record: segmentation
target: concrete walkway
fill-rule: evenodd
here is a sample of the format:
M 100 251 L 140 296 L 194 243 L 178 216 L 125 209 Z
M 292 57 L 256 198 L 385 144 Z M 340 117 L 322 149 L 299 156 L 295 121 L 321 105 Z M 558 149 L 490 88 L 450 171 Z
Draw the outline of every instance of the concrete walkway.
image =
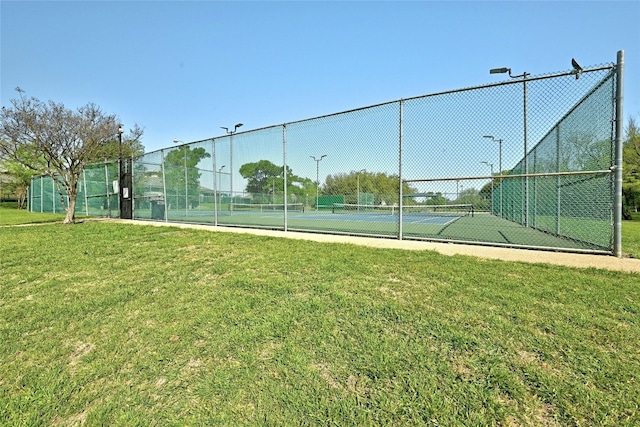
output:
M 466 255 L 480 258 L 533 263 L 543 263 L 574 267 L 604 269 L 634 273 L 640 273 L 640 259 L 620 258 L 604 255 L 579 254 L 560 252 L 506 248 L 446 243 L 425 242 L 421 241 L 362 237 L 282 231 L 204 225 L 172 223 L 148 221 L 118 220 L 112 220 L 139 225 L 167 226 L 205 230 L 213 232 L 223 232 L 246 233 L 258 235 L 306 240 L 320 242 L 329 242 L 346 243 L 381 248 L 390 248 L 410 250 L 432 250 L 445 255 Z

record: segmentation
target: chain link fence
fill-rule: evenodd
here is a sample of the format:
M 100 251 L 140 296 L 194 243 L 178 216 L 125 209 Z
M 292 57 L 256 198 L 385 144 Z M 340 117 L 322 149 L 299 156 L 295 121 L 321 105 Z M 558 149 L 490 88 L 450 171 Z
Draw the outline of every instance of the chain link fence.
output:
M 139 219 L 368 236 L 610 253 L 614 252 L 616 195 L 615 168 L 617 133 L 615 123 L 621 118 L 617 98 L 619 66 L 610 64 L 540 76 L 525 74 L 498 83 L 406 99 L 316 118 L 244 132 L 235 129 L 220 137 L 166 148 L 133 160 L 134 218 Z M 118 201 L 109 191 L 115 164 L 86 168 L 85 205 L 87 215 L 113 215 Z M 46 183 L 35 178 L 31 192 L 31 210 L 45 209 L 49 202 L 42 194 Z
M 119 217 L 118 184 L 118 162 L 106 162 L 97 164 L 91 164 L 84 168 L 79 184 L 76 213 L 80 215 L 103 217 Z M 30 212 L 36 212 L 64 213 L 69 205 L 68 194 L 51 176 L 42 175 L 32 178 L 27 198 Z

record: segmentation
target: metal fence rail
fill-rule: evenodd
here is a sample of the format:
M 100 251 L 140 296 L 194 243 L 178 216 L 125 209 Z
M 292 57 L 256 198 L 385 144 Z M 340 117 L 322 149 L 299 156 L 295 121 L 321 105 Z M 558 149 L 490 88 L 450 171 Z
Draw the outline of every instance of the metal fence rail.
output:
M 622 109 L 620 90 L 623 58 L 620 52 L 617 63 L 539 76 L 522 75 L 508 81 L 411 98 L 245 132 L 229 132 L 224 136 L 171 147 L 147 154 L 133 161 L 134 219 L 140 219 L 373 236 L 619 254 L 619 239 L 616 233 L 616 194 L 622 190 L 616 183 L 616 153 L 621 142 L 619 122 Z M 95 176 L 103 165 L 86 169 L 89 185 L 85 185 L 85 209 L 89 215 L 103 215 L 118 202 Z M 35 194 L 43 188 L 35 179 L 31 192 L 31 209 L 44 209 L 48 202 Z M 472 216 L 466 209 L 421 209 L 420 206 L 472 206 Z M 116 170 L 107 173 L 106 184 Z

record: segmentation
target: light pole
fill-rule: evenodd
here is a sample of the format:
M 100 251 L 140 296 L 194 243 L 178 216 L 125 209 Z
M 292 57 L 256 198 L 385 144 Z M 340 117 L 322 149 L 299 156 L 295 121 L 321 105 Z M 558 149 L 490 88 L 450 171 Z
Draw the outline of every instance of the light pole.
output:
M 319 163 L 323 158 L 327 156 L 326 154 L 321 156 L 319 157 L 321 158 L 317 158 L 314 156 L 310 156 L 316 163 L 317 167 L 316 168 L 316 181 L 317 185 L 316 186 L 316 211 L 318 211 L 319 190 Z
M 185 217 L 187 216 L 188 212 L 188 198 L 187 169 L 187 147 L 188 146 L 184 145 L 184 169 L 185 191 Z M 184 143 L 183 141 L 174 138 L 173 143 Z
M 239 127 L 243 126 L 243 123 L 237 123 L 232 131 L 228 129 L 230 128 L 225 127 L 221 127 L 230 137 L 230 194 L 231 202 L 230 207 L 230 211 L 233 204 L 233 147 L 233 136 L 237 131 Z
M 485 161 L 481 161 L 482 164 L 485 164 L 489 166 L 490 167 L 491 179 L 491 212 L 493 215 L 493 202 L 494 186 L 493 175 L 494 177 L 493 165 L 494 167 L 493 163 L 489 163 Z
M 118 157 L 119 161 L 118 165 L 119 165 L 118 171 L 119 175 L 118 185 L 119 189 L 119 207 L 120 219 L 124 218 L 123 213 L 124 198 L 123 197 L 123 176 L 122 153 L 122 135 L 124 131 L 122 123 L 120 124 L 117 131 L 118 135 Z
M 499 178 L 500 192 L 500 207 L 499 205 L 500 213 L 500 217 L 504 216 L 503 215 L 503 200 L 502 196 L 503 192 L 502 183 L 502 146 L 503 140 L 494 138 L 494 136 L 490 135 L 484 135 L 483 138 L 487 138 L 499 143 L 499 172 L 500 180 Z
M 222 172 L 226 165 L 222 165 L 218 170 L 218 176 L 216 192 L 220 194 L 220 199 L 219 203 L 221 206 L 222 200 L 222 195 L 220 192 L 220 184 Z M 218 209 L 221 210 L 220 206 Z
M 527 77 L 531 74 L 526 72 L 520 75 L 511 75 L 511 69 L 505 67 L 503 68 L 490 69 L 490 74 L 495 74 L 508 73 L 510 78 L 522 78 L 523 84 L 523 117 L 524 139 L 523 171 L 525 176 L 524 201 L 524 225 L 528 227 L 529 225 L 529 217 L 528 213 L 529 209 L 529 188 L 528 165 L 528 108 L 527 85 Z
M 357 209 L 359 212 L 360 208 L 360 173 L 362 173 L 366 172 L 366 169 L 363 169 L 357 172 Z

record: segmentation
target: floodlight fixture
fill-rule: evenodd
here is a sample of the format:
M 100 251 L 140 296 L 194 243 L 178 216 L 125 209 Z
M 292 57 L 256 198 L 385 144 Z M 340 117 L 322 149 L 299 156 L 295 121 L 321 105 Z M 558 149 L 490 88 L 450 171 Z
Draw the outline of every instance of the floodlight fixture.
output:
M 576 71 L 582 71 L 583 69 L 577 62 L 573 57 L 571 62 L 573 67 Z
M 523 126 L 524 154 L 523 158 L 524 174 L 528 175 L 529 171 L 528 144 L 528 106 L 527 83 L 527 78 L 531 73 L 525 72 L 519 75 L 512 75 L 511 68 L 503 67 L 505 68 L 496 68 L 490 70 L 490 74 L 508 73 L 510 78 L 516 79 L 521 77 L 523 85 Z M 524 214 L 524 224 L 527 228 L 529 225 L 529 177 L 525 176 L 524 203 L 522 207 Z M 500 140 L 494 140 L 495 141 L 503 142 Z
M 230 189 L 230 196 L 233 201 L 233 134 L 237 132 L 237 129 L 243 125 L 243 123 L 236 123 L 233 130 L 231 130 L 227 127 L 220 127 L 230 136 L 229 149 L 230 155 L 229 153 L 230 173 L 229 171 L 230 179 L 229 177 L 230 185 L 229 183 Z
M 503 68 L 498 68 L 490 69 L 490 74 L 501 74 L 508 73 L 509 77 L 514 78 L 522 78 L 526 79 L 526 77 L 530 75 L 530 73 L 524 72 L 523 74 L 519 75 L 512 75 L 512 69 L 507 67 L 501 67 Z
M 579 64 L 573 57 L 571 61 L 572 66 L 574 69 L 573 73 L 576 75 L 576 80 L 579 79 L 581 72 L 582 74 L 583 69 Z
M 490 74 L 498 74 L 511 73 L 511 69 L 509 68 L 504 67 L 502 68 L 495 68 L 490 70 Z
M 237 130 L 238 128 L 243 126 L 243 123 L 237 123 L 234 127 L 234 129 L 230 131 L 228 127 L 219 127 L 222 129 L 228 134 L 231 135 L 238 131 Z

